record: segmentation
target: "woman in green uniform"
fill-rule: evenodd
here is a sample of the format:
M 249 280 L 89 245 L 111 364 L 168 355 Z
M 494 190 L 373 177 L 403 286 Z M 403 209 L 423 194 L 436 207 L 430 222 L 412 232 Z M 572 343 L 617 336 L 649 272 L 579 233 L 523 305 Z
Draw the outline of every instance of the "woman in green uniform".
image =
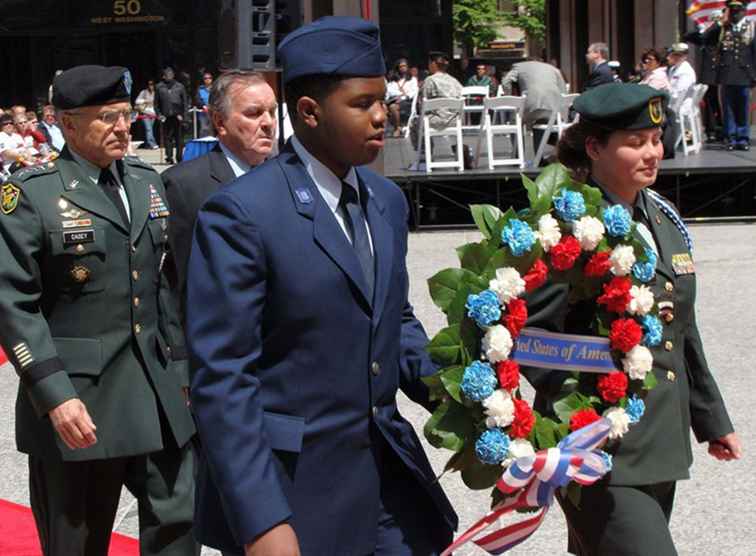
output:
M 659 383 L 645 398 L 645 414 L 621 440 L 610 442 L 605 449 L 614 455 L 612 473 L 590 488 L 583 488 L 579 504 L 563 496 L 559 499 L 568 521 L 570 552 L 583 556 L 672 555 L 677 553 L 668 528 L 677 480 L 688 479 L 691 462 L 690 428 L 699 442 L 709 442 L 709 454 L 721 460 L 738 459 L 742 450 L 714 378 L 706 362 L 694 310 L 696 276 L 690 237 L 684 223 L 671 203 L 647 188 L 655 182 L 663 155 L 662 129 L 668 94 L 644 85 L 615 83 L 592 89 L 577 99 L 574 106 L 581 118 L 563 134 L 558 146 L 558 158 L 576 177 L 602 189 L 605 206 L 622 204 L 638 224 L 635 236 L 657 255 L 655 273 L 648 283 L 658 305 L 661 324 L 655 346 L 650 348 L 654 358 L 653 371 Z M 595 303 L 568 304 L 566 285 L 551 284 L 535 293 L 529 304 L 532 313 L 527 325 L 574 333 L 591 333 L 596 310 Z M 568 374 L 561 372 L 525 372 L 537 390 L 536 409 L 546 412 Z

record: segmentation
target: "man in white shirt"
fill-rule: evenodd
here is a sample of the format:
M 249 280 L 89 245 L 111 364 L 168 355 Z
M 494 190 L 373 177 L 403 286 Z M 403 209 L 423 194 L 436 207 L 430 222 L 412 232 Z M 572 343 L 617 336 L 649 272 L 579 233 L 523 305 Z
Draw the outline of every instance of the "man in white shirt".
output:
M 191 246 L 192 232 L 197 213 L 207 198 L 219 188 L 239 177 L 271 156 L 275 142 L 277 102 L 274 92 L 260 73 L 234 70 L 226 72 L 214 81 L 211 87 L 208 108 L 210 119 L 218 139 L 217 146 L 205 155 L 172 167 L 162 174 L 171 213 L 170 217 L 169 236 L 176 272 L 176 289 L 180 310 L 183 320 L 185 305 L 186 270 Z
M 681 42 L 672 45 L 667 56 L 668 66 L 668 76 L 670 84 L 670 93 L 673 100 L 683 98 L 689 88 L 697 82 L 696 72 L 688 61 L 688 44 Z
M 2 164 L 0 172 L 6 178 L 12 164 L 16 161 L 18 157 L 24 153 L 26 148 L 23 137 L 17 132 L 13 116 L 4 113 L 0 118 L 0 160 Z

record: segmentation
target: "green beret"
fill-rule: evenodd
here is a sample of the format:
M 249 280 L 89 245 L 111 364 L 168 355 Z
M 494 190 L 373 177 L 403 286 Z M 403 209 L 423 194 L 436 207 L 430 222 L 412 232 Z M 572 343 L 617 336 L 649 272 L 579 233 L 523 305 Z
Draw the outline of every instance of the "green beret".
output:
M 646 85 L 636 84 L 612 83 L 593 88 L 580 95 L 574 102 L 574 108 L 580 115 L 580 119 L 608 130 L 630 130 L 658 127 L 664 124 L 667 104 L 669 98 L 666 92 L 654 88 Z
M 742 1 L 738 0 L 727 0 L 726 3 L 726 7 L 737 7 L 742 8 L 746 4 Z
M 114 102 L 129 101 L 131 94 L 132 78 L 128 69 L 118 66 L 108 67 L 96 65 L 81 65 L 67 70 L 54 78 L 52 103 L 56 108 L 66 110 L 87 106 L 102 105 Z

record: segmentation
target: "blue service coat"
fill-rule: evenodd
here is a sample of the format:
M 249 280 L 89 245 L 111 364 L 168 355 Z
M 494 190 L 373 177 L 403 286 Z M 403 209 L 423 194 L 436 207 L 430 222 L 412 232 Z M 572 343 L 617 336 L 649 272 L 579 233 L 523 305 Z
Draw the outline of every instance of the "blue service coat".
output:
M 355 252 L 290 144 L 282 153 L 214 194 L 199 213 L 189 265 L 187 313 L 189 349 L 193 360 L 192 403 L 202 443 L 196 502 L 196 534 L 202 543 L 226 549 L 244 544 L 282 521 L 290 520 L 304 554 L 370 554 L 375 548 L 381 474 L 373 454 L 371 435 L 381 434 L 435 504 L 438 527 L 456 529 L 457 517 L 437 482 L 413 428 L 398 412 L 395 395 L 400 387 L 413 401 L 428 405 L 428 392 L 420 378 L 437 371 L 424 349 L 428 340 L 408 301 L 407 250 L 407 204 L 398 186 L 365 168 L 357 168 L 374 248 L 376 269 L 374 301 L 367 299 L 363 275 Z

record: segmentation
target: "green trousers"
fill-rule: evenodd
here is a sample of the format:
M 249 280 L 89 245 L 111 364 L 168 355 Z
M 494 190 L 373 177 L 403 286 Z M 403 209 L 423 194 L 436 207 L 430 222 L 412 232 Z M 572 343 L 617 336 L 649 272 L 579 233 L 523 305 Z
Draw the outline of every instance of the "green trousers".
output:
M 669 521 L 674 501 L 676 482 L 666 482 L 648 486 L 608 486 L 602 483 L 582 489 L 579 508 L 560 494 L 557 497 L 567 519 L 569 538 L 569 552 L 581 556 L 676 556 L 677 552 L 669 532 Z
M 107 556 L 111 533 L 122 488 L 126 487 L 138 501 L 140 555 L 197 556 L 200 549 L 192 536 L 194 486 L 191 442 L 182 448 L 173 447 L 157 452 L 138 456 L 77 462 L 50 461 L 34 456 L 29 457 L 31 504 L 44 556 Z

